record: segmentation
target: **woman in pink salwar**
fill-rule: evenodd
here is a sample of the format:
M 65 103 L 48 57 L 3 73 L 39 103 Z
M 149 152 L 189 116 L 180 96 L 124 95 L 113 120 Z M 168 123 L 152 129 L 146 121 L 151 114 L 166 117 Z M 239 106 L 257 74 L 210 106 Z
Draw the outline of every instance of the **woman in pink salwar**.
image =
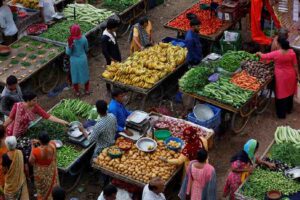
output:
M 299 76 L 298 70 L 297 59 L 295 52 L 290 48 L 289 43 L 286 39 L 280 38 L 279 37 L 278 42 L 280 49 L 269 53 L 265 54 L 258 52 L 257 55 L 261 57 L 261 60 L 274 61 L 275 67 L 274 73 L 275 75 L 275 97 L 276 113 L 278 118 L 285 119 L 286 115 L 292 112 L 293 106 L 293 97 L 296 91 L 297 85 L 297 80 Z
M 208 154 L 205 149 L 200 149 L 197 154 L 197 160 L 191 161 L 187 169 L 186 175 L 181 187 L 179 195 L 178 195 L 181 200 L 189 199 L 192 200 L 217 200 L 216 172 L 213 166 L 207 163 Z
M 38 115 L 45 119 L 64 125 L 68 125 L 69 123 L 56 117 L 49 114 L 42 109 L 37 103 L 37 95 L 33 93 L 29 92 L 23 95 L 23 98 L 25 102 L 21 102 L 15 103 L 10 114 L 10 115 L 4 123 L 4 127 L 6 128 L 6 135 L 8 136 L 12 136 L 19 137 L 24 134 L 27 130 L 31 122 L 35 120 L 36 119 L 36 115 Z

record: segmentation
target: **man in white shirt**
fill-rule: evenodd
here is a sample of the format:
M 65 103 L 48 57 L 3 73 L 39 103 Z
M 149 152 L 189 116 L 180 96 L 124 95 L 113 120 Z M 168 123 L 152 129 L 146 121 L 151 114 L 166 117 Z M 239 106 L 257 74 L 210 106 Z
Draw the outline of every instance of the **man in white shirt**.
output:
M 147 184 L 144 188 L 142 198 L 142 200 L 166 200 L 166 199 L 163 193 L 164 191 L 164 181 L 161 179 L 157 177 L 150 180 L 149 184 Z
M 14 21 L 12 13 L 9 7 L 2 2 L 5 0 L 0 0 L 0 29 L 2 33 L 3 31 L 3 40 L 5 45 L 8 45 L 12 43 L 17 40 L 18 34 L 18 30 Z
M 44 21 L 46 23 L 52 20 L 54 18 L 52 17 L 55 13 L 55 7 L 54 7 L 55 5 L 54 0 L 39 0 L 39 5 L 41 14 Z

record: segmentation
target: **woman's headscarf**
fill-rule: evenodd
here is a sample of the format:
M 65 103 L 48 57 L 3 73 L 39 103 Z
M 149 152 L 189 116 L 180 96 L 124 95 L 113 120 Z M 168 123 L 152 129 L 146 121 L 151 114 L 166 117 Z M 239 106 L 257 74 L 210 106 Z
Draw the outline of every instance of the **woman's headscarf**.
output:
M 81 32 L 80 26 L 76 24 L 75 24 L 71 26 L 70 29 L 70 35 L 68 39 L 68 44 L 70 49 L 71 48 L 73 47 L 73 43 L 76 38 L 77 40 L 81 38 L 82 35 Z
M 197 157 L 197 151 L 198 153 L 199 149 L 204 148 L 201 140 L 197 133 L 197 131 L 196 129 L 192 127 L 187 127 L 189 128 L 184 129 L 183 134 L 183 139 L 184 139 L 186 144 L 185 145 L 184 149 L 182 150 L 182 154 L 187 157 L 190 159 L 188 160 L 195 160 Z
M 257 144 L 257 140 L 253 139 L 251 139 L 247 141 L 244 146 L 244 149 L 235 155 L 231 158 L 231 162 L 237 161 L 237 160 L 241 161 L 245 163 L 251 163 L 254 157 L 255 152 L 258 142 Z
M 9 136 L 5 138 L 5 144 L 7 148 L 7 149 L 11 150 L 15 150 L 17 145 L 17 141 L 15 136 Z

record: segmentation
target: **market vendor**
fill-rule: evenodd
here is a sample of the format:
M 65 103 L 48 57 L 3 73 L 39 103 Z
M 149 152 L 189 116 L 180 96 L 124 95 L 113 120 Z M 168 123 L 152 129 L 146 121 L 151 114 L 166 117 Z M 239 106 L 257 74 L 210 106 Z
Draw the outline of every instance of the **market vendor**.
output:
M 4 5 L 4 0 L 0 0 L 0 29 L 3 34 L 2 35 L 4 43 L 2 44 L 7 45 L 9 45 L 18 39 L 18 30 L 15 23 L 13 19 L 13 15 L 9 7 L 5 4 Z
M 299 76 L 297 60 L 296 53 L 289 47 L 289 42 L 285 39 L 278 38 L 278 42 L 280 49 L 269 53 L 265 54 L 258 52 L 257 55 L 261 57 L 262 60 L 274 61 L 274 65 L 275 69 L 274 71 L 275 79 L 275 99 L 276 113 L 278 118 L 282 119 L 286 119 L 286 114 L 290 114 L 293 109 L 293 98 L 296 91 L 297 85 L 297 79 L 299 80 Z
M 148 18 L 144 16 L 139 19 L 138 23 L 134 25 L 130 32 L 128 41 L 130 42 L 130 54 L 132 54 L 136 51 L 140 51 L 153 44 L 152 31 L 152 24 Z
M 96 143 L 96 147 L 94 151 L 93 158 L 97 158 L 97 156 L 101 153 L 103 149 L 108 147 L 114 145 L 115 141 L 115 137 L 117 129 L 117 122 L 116 118 L 113 114 L 109 113 L 107 113 L 107 104 L 104 100 L 100 100 L 96 102 L 96 107 L 97 111 L 100 116 L 100 120 L 96 123 L 90 136 L 84 131 L 83 132 L 84 136 L 91 142 L 95 142 Z
M 239 187 L 246 179 L 251 172 L 252 172 L 254 168 L 254 164 L 261 164 L 266 166 L 271 169 L 275 167 L 275 165 L 271 163 L 262 160 L 257 156 L 255 156 L 256 153 L 259 147 L 259 145 L 258 141 L 254 139 L 251 139 L 247 141 L 247 142 L 244 146 L 243 150 L 239 152 L 231 158 L 230 163 L 231 161 L 231 171 L 228 176 L 227 179 L 224 189 L 223 196 L 226 197 L 229 195 L 231 200 L 235 200 L 234 195 L 235 192 Z
M 29 127 L 30 123 L 34 121 L 37 117 L 34 115 L 38 115 L 45 119 L 64 125 L 68 125 L 69 123 L 52 115 L 51 115 L 46 112 L 38 105 L 37 100 L 37 95 L 31 92 L 28 92 L 23 95 L 24 102 L 15 103 L 11 112 L 10 113 L 9 117 L 7 119 L 4 123 L 4 127 L 6 128 L 6 135 L 9 136 L 14 136 L 18 137 L 26 133 L 28 127 Z
M 151 179 L 149 183 L 150 184 L 145 185 L 144 189 L 143 190 L 142 200 L 166 200 L 166 198 L 163 192 L 164 192 L 165 187 L 164 186 L 164 182 L 161 178 L 157 177 L 156 177 L 152 179 Z
M 197 19 L 192 19 L 190 22 L 191 29 L 186 33 L 185 40 L 186 46 L 188 50 L 187 59 L 187 64 L 191 66 L 197 65 L 201 62 L 202 58 L 202 46 L 200 40 L 199 34 L 200 28 L 200 21 Z
M 271 45 L 271 51 L 275 51 L 280 49 L 280 47 L 278 43 L 278 38 L 287 40 L 288 39 L 288 35 L 289 31 L 287 29 L 283 28 L 281 28 L 278 33 L 278 35 L 274 37 Z
M 9 116 L 9 114 L 12 108 L 13 104 L 19 102 L 23 101 L 22 92 L 20 86 L 18 85 L 18 81 L 16 77 L 12 75 L 10 75 L 6 80 L 6 85 L 3 90 L 1 94 L 1 111 L 5 116 Z
M 109 104 L 108 112 L 113 114 L 117 119 L 117 126 L 118 124 L 117 132 L 123 132 L 127 134 L 128 136 L 132 136 L 134 134 L 127 129 L 125 129 L 126 121 L 127 117 L 132 113 L 126 109 L 124 105 L 124 101 L 126 96 L 126 92 L 117 88 L 113 90 L 111 94 L 112 95 L 112 99 Z
M 54 16 L 56 12 L 55 11 L 55 4 L 54 0 L 39 0 L 39 5 L 41 16 L 45 23 L 46 23 L 52 20 L 53 18 L 53 14 Z
M 192 127 L 187 127 L 183 132 L 183 138 L 185 142 L 185 146 L 182 150 L 181 154 L 180 155 L 177 159 L 168 159 L 162 158 L 160 159 L 170 164 L 179 165 L 185 164 L 184 165 L 184 172 L 185 172 L 187 167 L 188 167 L 190 161 L 193 160 L 197 159 L 197 154 L 199 150 L 203 148 L 206 150 L 208 150 L 208 146 L 207 141 L 204 137 L 199 137 L 196 129 Z

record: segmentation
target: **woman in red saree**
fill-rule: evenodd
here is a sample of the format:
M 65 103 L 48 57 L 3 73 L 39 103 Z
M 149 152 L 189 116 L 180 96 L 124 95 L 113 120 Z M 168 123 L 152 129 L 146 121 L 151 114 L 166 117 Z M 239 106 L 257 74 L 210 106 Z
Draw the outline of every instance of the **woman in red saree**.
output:
M 37 200 L 52 200 L 52 192 L 53 188 L 59 184 L 57 165 L 56 154 L 56 147 L 54 142 L 50 141 L 49 135 L 45 132 L 42 132 L 39 136 L 39 140 L 32 140 L 32 151 L 29 160 L 30 164 L 33 166 L 34 174 L 34 181 L 37 192 Z M 35 147 L 36 143 L 40 145 L 39 147 Z
M 8 151 L 5 144 L 4 139 L 5 141 L 5 131 L 3 126 L 1 124 L 0 126 L 0 200 L 4 200 L 4 194 L 3 196 L 4 188 L 4 175 L 2 167 L 2 156 Z
M 27 130 L 31 122 L 35 120 L 37 115 L 41 116 L 42 118 L 47 119 L 54 122 L 59 123 L 63 125 L 68 125 L 69 123 L 56 117 L 51 115 L 46 112 L 38 105 L 37 100 L 37 95 L 33 93 L 29 92 L 23 95 L 23 98 L 25 102 L 21 102 L 15 103 L 10 114 L 10 115 L 4 123 L 4 127 L 6 128 L 6 135 L 9 136 L 14 136 L 18 137 L 24 134 Z

